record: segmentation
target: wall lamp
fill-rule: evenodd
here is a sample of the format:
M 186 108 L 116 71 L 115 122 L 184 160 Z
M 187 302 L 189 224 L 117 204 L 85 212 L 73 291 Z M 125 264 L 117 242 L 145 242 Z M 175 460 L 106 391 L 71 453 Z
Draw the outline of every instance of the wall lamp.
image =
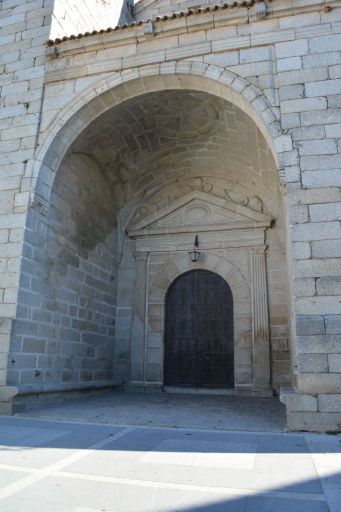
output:
M 192 262 L 197 262 L 199 259 L 201 253 L 196 249 L 200 246 L 199 245 L 198 236 L 196 235 L 195 237 L 193 250 L 188 253 Z

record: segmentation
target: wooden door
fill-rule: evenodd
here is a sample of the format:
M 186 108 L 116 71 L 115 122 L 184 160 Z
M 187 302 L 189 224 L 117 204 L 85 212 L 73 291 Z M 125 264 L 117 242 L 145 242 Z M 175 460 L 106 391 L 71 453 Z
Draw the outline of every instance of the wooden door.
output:
M 227 283 L 219 275 L 203 270 L 195 270 L 184 274 L 171 285 L 166 299 L 165 360 L 165 384 L 169 386 L 212 388 L 230 388 L 234 386 L 233 300 L 231 291 Z

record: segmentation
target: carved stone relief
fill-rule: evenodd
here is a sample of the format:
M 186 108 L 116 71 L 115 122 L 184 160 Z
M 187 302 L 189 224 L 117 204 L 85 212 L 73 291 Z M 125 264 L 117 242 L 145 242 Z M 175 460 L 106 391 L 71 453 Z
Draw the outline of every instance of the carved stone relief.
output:
M 198 102 L 195 94 L 191 93 L 187 93 L 171 98 L 165 97 L 161 104 L 156 96 L 150 95 L 144 103 L 142 108 L 145 118 L 144 118 L 148 129 L 157 129 L 161 135 L 168 138 L 179 137 L 190 139 L 209 132 L 214 122 L 218 117 L 217 109 L 213 106 L 213 102 L 208 99 Z
M 163 188 L 153 195 L 145 200 L 136 213 L 130 224 L 131 226 L 138 225 L 147 217 L 152 216 L 157 217 L 159 212 L 165 209 L 171 209 L 173 204 L 175 210 L 177 206 L 182 207 L 186 197 L 190 198 L 193 192 L 201 193 L 203 198 L 209 203 L 214 203 L 215 199 L 223 199 L 227 205 L 230 204 L 240 205 L 250 211 L 250 218 L 253 212 L 263 213 L 263 201 L 257 196 L 247 195 L 247 193 L 242 193 L 239 187 L 232 183 L 224 182 L 224 188 L 218 186 L 213 180 L 206 177 L 194 177 L 196 178 L 178 180 L 171 185 Z M 203 221 L 204 215 L 203 205 L 200 211 L 196 205 L 197 210 L 195 214 L 187 209 L 187 218 L 195 222 Z M 182 220 L 179 224 L 183 225 Z
M 235 390 L 266 395 L 270 394 L 270 353 L 267 302 L 264 233 L 271 222 L 271 217 L 249 206 L 251 197 L 236 193 L 226 194 L 226 188 L 221 189 L 220 195 L 215 193 L 217 187 L 207 178 L 184 179 L 158 194 L 168 198 L 167 205 L 159 208 L 161 201 L 152 203 L 147 215 L 135 218 L 127 234 L 136 240 L 136 251 L 150 254 L 153 270 L 147 269 L 147 280 L 137 276 L 136 285 L 140 305 L 142 288 L 146 290 L 147 311 L 155 311 L 156 306 L 162 313 L 156 318 L 148 313 L 145 319 L 145 330 L 142 329 L 140 317 L 135 313 L 132 334 L 132 342 L 135 347 L 146 346 L 145 362 L 136 355 L 141 349 L 132 349 L 132 386 L 162 386 L 163 364 L 163 318 L 164 298 L 172 279 L 192 268 L 204 268 L 221 273 L 233 290 L 235 305 Z M 193 264 L 187 254 L 188 235 L 192 230 L 205 240 L 201 246 L 202 258 L 197 264 Z M 236 230 L 236 234 L 231 244 L 226 243 L 226 238 Z M 142 367 L 146 368 L 144 381 L 135 378 L 142 373 Z M 175 198 L 181 185 L 182 196 Z M 251 200 L 251 204 L 259 207 L 259 203 Z M 167 267 L 162 266 L 162 261 L 167 261 Z M 161 261 L 161 266 L 157 266 L 156 261 Z M 243 331 L 245 325 L 250 326 Z M 213 247 L 218 242 L 219 246 Z

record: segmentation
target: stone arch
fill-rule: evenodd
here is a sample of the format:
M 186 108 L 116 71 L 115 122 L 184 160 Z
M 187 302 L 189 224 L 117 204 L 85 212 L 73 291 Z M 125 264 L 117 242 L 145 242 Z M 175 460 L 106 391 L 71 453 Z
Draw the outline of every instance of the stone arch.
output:
M 165 303 L 167 292 L 172 283 L 183 274 L 195 269 L 211 271 L 224 279 L 229 286 L 232 292 L 234 308 L 234 335 L 235 357 L 235 384 L 237 389 L 244 387 L 243 377 L 249 368 L 242 363 L 247 358 L 252 366 L 252 347 L 251 316 L 252 312 L 250 287 L 250 282 L 235 265 L 231 263 L 225 255 L 219 255 L 206 250 L 200 262 L 192 263 L 186 253 L 169 254 L 168 259 L 160 269 L 150 281 L 147 294 L 147 348 L 146 381 L 148 381 L 150 376 L 155 377 L 155 369 L 148 368 L 148 346 L 158 341 L 160 349 L 159 357 L 160 363 L 160 386 L 163 382 L 163 373 L 164 345 Z
M 247 280 L 240 270 L 223 256 L 218 256 L 207 250 L 202 256 L 200 262 L 196 263 L 191 262 L 187 253 L 178 254 L 174 256 L 170 255 L 168 262 L 164 264 L 158 273 L 154 277 L 150 284 L 150 293 L 153 293 L 153 288 L 158 289 L 161 293 L 160 297 L 164 303 L 167 291 L 172 282 L 182 274 L 196 269 L 207 270 L 216 273 L 228 283 L 232 292 L 234 303 L 244 299 L 243 287 L 250 293 L 250 287 Z
M 41 381 L 36 381 L 35 361 L 22 388 L 24 390 L 34 382 L 37 392 L 55 386 L 62 390 L 77 386 L 82 387 L 125 382 L 128 375 L 130 362 L 141 358 L 141 352 L 133 359 L 127 349 L 131 340 L 131 318 L 118 316 L 117 290 L 126 265 L 128 279 L 124 279 L 124 285 L 132 290 L 135 286 L 132 277 L 143 275 L 138 271 L 139 263 L 129 260 L 130 251 L 136 250 L 132 241 L 128 241 L 126 254 L 117 241 L 117 226 L 110 224 L 97 244 L 86 246 L 87 234 L 93 231 L 91 225 L 83 222 L 83 211 L 95 209 L 97 224 L 102 229 L 108 219 L 98 187 L 105 191 L 107 182 L 89 173 L 95 172 L 94 165 L 88 165 L 88 157 L 83 152 L 67 154 L 67 150 L 75 139 L 104 112 L 130 98 L 138 100 L 143 93 L 179 89 L 208 93 L 237 104 L 257 120 L 253 128 L 261 126 L 274 153 L 274 141 L 281 137 L 278 121 L 265 99 L 252 85 L 233 74 L 218 67 L 186 62 L 172 63 L 114 75 L 111 81 L 107 80 L 62 111 L 49 130 L 49 134 L 36 156 L 36 170 L 33 177 L 38 178 L 34 207 L 29 210 L 23 260 L 21 272 L 34 276 L 34 303 L 30 302 L 26 287 L 31 285 L 24 283 L 23 303 L 31 308 L 33 329 L 40 329 L 40 322 L 51 323 L 50 333 L 42 343 L 44 351 L 49 343 L 63 354 L 64 346 L 72 356 L 72 361 L 57 355 L 59 365 L 55 372 L 41 371 Z M 207 252 L 207 261 L 202 260 L 201 265 L 210 266 L 215 273 L 225 272 L 233 293 L 242 306 L 239 310 L 241 323 L 251 315 L 250 284 L 240 273 L 232 271 L 227 262 L 224 270 L 220 268 L 215 255 Z M 240 327 L 235 342 L 245 348 L 252 359 L 252 335 L 250 326 Z M 55 328 L 56 317 L 61 326 L 71 321 L 70 329 Z M 76 191 L 83 190 L 83 182 L 87 187 L 80 201 L 73 200 L 81 197 Z M 12 383 L 16 384 L 20 376 L 13 371 Z M 62 262 L 58 256 L 60 248 L 65 248 Z M 140 336 L 146 322 L 136 328 Z M 180 273 L 183 259 L 176 259 Z M 137 313 L 145 315 L 144 303 Z M 111 365 L 114 350 L 115 373 Z M 21 321 L 27 323 L 27 319 L 19 318 L 18 329 Z M 77 205 L 83 200 L 81 212 Z M 223 258 L 226 253 L 223 248 L 220 252 Z M 39 277 L 34 275 L 39 266 Z M 74 356 L 73 349 L 81 354 Z M 245 99 L 248 94 L 255 99 Z M 50 288 L 55 292 L 50 298 Z M 187 259 L 188 253 L 181 253 Z M 44 382 L 45 374 L 49 380 Z
M 291 136 L 283 133 L 276 113 L 262 92 L 245 79 L 228 70 L 218 66 L 189 61 L 183 62 L 176 61 L 115 73 L 109 78 L 103 79 L 84 92 L 78 95 L 65 106 L 48 128 L 48 133 L 37 151 L 35 158 L 31 175 L 36 182 L 35 193 L 45 203 L 49 202 L 55 176 L 61 162 L 67 150 L 71 144 L 84 129 L 102 113 L 128 99 L 150 92 L 155 92 L 168 89 L 190 89 L 206 92 L 224 99 L 228 100 L 250 116 L 262 133 L 270 148 L 278 169 L 282 167 L 282 160 L 281 153 L 292 148 Z

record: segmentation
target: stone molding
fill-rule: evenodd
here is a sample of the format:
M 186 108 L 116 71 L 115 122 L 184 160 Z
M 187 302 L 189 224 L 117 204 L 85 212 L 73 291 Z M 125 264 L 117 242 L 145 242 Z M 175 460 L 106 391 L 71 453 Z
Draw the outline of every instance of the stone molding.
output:
M 31 202 L 31 204 L 32 208 L 36 209 L 44 216 L 48 215 L 47 214 L 49 209 L 50 203 L 38 194 L 36 193 L 33 198 Z
M 198 190 L 193 190 L 181 198 L 171 202 L 171 204 L 147 216 L 142 220 L 128 228 L 128 233 L 131 238 L 140 238 L 145 236 L 177 234 L 182 232 L 191 233 L 210 231 L 228 231 L 234 229 L 261 228 L 265 228 L 271 226 L 271 217 L 263 213 L 251 209 L 241 204 L 237 204 L 229 198 L 225 198 L 219 197 L 209 192 L 205 192 Z M 207 210 L 212 209 L 225 220 L 220 222 L 211 222 L 209 225 L 193 223 L 193 224 L 186 223 L 182 225 L 174 223 L 176 216 L 180 211 L 192 208 Z M 189 213 L 184 212 L 185 216 Z

